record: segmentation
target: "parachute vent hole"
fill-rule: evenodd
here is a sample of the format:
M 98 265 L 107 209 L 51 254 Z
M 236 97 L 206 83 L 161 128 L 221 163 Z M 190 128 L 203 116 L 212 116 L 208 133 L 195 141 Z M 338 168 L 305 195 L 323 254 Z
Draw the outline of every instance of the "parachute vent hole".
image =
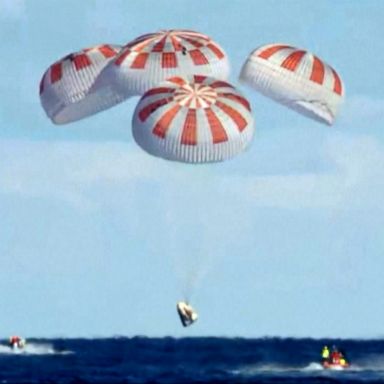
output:
M 182 46 L 182 54 L 185 55 L 187 54 L 187 50 L 186 47 Z

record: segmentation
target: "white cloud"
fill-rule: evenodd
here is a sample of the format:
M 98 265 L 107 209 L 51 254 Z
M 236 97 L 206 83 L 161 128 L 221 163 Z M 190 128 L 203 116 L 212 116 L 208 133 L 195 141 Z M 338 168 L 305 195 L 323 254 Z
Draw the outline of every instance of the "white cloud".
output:
M 258 206 L 275 207 L 290 209 L 333 206 L 336 205 L 340 200 L 343 187 L 343 183 L 340 176 L 308 174 L 303 175 L 277 176 L 268 176 L 240 178 L 228 181 L 227 188 L 231 189 L 230 184 L 242 185 L 242 191 L 238 191 L 236 186 L 236 192 L 246 197 Z
M 25 196 L 40 196 L 59 199 L 78 207 L 89 208 L 98 203 L 96 190 L 106 188 L 111 190 L 124 188 L 129 191 L 128 185 L 133 186 L 146 180 L 170 200 L 179 200 L 188 205 L 186 197 L 204 200 L 204 194 L 219 195 L 230 205 L 234 198 L 255 206 L 276 207 L 291 209 L 331 207 L 381 207 L 381 197 L 384 193 L 384 150 L 376 140 L 366 136 L 350 136 L 335 134 L 328 139 L 319 154 L 330 166 L 327 172 L 308 172 L 300 174 L 276 174 L 259 176 L 248 172 L 247 176 L 215 174 L 214 168 L 179 164 L 158 159 L 148 155 L 135 145 L 115 142 L 101 143 L 14 141 L 6 140 L 0 141 L 0 191 Z
M 345 104 L 342 109 L 342 113 L 340 123 L 351 125 L 356 125 L 360 127 L 362 123 L 368 129 L 372 128 L 377 128 L 377 123 L 382 121 L 384 114 L 384 99 L 380 98 L 374 98 L 369 96 L 361 95 L 356 95 L 346 98 Z
M 60 199 L 79 208 L 90 208 L 97 202 L 92 200 L 88 195 L 96 185 L 103 185 L 129 183 L 136 179 L 149 177 L 148 171 L 151 165 L 151 159 L 132 145 L 116 143 L 106 143 L 96 144 L 65 142 L 45 142 L 2 140 L 0 144 L 0 191 L 19 195 Z
M 384 193 L 384 151 L 382 147 L 376 140 L 366 136 L 349 137 L 341 134 L 332 136 L 326 143 L 322 155 L 325 161 L 329 162 L 331 168 L 329 172 L 286 175 L 236 177 L 227 179 L 224 184 L 227 189 L 239 195 L 248 197 L 255 205 L 285 208 L 287 209 L 328 207 L 333 208 L 342 208 L 348 206 L 352 208 L 365 206 L 369 207 L 382 208 L 382 197 Z

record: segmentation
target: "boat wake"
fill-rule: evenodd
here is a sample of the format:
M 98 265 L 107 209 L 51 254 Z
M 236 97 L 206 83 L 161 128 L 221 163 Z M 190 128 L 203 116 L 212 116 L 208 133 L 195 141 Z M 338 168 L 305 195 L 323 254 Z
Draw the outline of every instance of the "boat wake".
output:
M 289 376 L 294 375 L 294 376 L 299 375 L 314 375 L 335 374 L 338 372 L 342 372 L 361 371 L 364 369 L 360 366 L 353 365 L 345 369 L 341 368 L 340 370 L 332 369 L 325 369 L 320 363 L 316 362 L 312 362 L 305 366 L 293 366 L 274 364 L 268 364 L 248 366 L 243 367 L 237 370 L 234 370 L 230 373 L 237 375 L 248 377 L 268 374 Z
M 24 348 L 20 349 L 13 349 L 6 345 L 0 345 L 0 354 L 17 355 L 62 355 L 74 353 L 70 351 L 59 351 L 55 350 L 51 344 L 45 343 L 31 343 L 27 343 Z
M 335 368 L 329 369 L 324 368 L 320 363 L 316 362 L 311 362 L 310 364 L 302 369 L 302 371 L 306 372 L 317 371 L 325 371 L 327 372 L 338 371 L 352 372 L 368 370 L 371 368 L 367 365 L 368 366 L 362 366 L 361 364 L 357 365 L 356 363 L 352 364 L 346 368 L 344 368 L 340 367 L 339 369 Z
M 311 362 L 309 365 L 301 369 L 304 371 L 315 371 L 324 370 L 323 366 L 319 363 L 315 362 Z
M 298 372 L 301 370 L 299 367 L 287 366 L 276 364 L 260 364 L 262 365 L 257 365 L 245 366 L 237 370 L 232 370 L 232 374 L 243 376 L 251 376 L 267 374 L 273 373 L 276 374 L 283 374 Z

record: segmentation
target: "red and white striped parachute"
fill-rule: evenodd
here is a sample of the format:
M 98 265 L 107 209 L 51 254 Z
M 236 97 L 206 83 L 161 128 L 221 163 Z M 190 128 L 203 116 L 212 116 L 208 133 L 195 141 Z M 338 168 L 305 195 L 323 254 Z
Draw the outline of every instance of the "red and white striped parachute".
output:
M 41 103 L 48 117 L 56 124 L 63 124 L 75 121 L 95 113 L 106 108 L 102 106 L 102 100 L 96 100 L 92 98 L 89 92 L 92 85 L 102 69 L 117 55 L 121 48 L 120 46 L 104 44 L 82 50 L 68 55 L 50 66 L 43 76 L 40 83 L 40 97 Z
M 306 51 L 282 44 L 270 44 L 258 48 L 252 52 L 243 66 L 240 76 L 240 80 L 256 89 L 263 94 L 305 115 L 323 123 L 331 125 L 334 121 L 344 96 L 344 89 L 341 79 L 334 69 L 314 55 Z
M 219 45 L 207 36 L 197 32 L 185 30 L 168 30 L 147 34 L 139 37 L 125 45 L 118 56 L 101 73 L 94 85 L 92 91 L 100 94 L 102 98 L 108 102 L 110 107 L 134 95 L 141 95 L 151 88 L 170 77 L 179 76 L 187 76 L 195 74 L 214 77 L 225 81 L 229 74 L 229 62 L 227 56 Z
M 251 141 L 254 131 L 254 124 L 249 103 L 233 86 L 226 82 L 204 76 L 196 75 L 192 77 L 173 77 L 146 92 L 142 97 L 136 108 L 133 119 L 133 135 L 137 143 L 146 151 L 153 155 L 161 157 L 166 159 L 192 163 L 221 161 L 232 157 L 243 151 Z

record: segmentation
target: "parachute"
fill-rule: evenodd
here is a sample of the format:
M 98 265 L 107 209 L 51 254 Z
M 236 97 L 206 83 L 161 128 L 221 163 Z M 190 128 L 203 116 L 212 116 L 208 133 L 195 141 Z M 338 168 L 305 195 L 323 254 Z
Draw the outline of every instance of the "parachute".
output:
M 249 85 L 264 95 L 273 99 L 306 116 L 323 123 L 332 125 L 337 114 L 344 97 L 344 88 L 340 77 L 334 69 L 314 55 L 306 51 L 282 44 L 263 45 L 252 52 L 242 67 L 240 78 L 242 82 Z
M 173 77 L 146 92 L 142 97 L 137 106 L 133 118 L 133 135 L 138 145 L 150 154 L 170 160 L 192 163 L 198 163 L 220 161 L 231 158 L 243 151 L 252 140 L 254 129 L 253 119 L 249 102 L 229 83 L 205 76 L 196 75 L 192 77 Z
M 141 95 L 161 82 L 171 77 L 192 75 L 197 74 L 215 77 L 219 79 L 226 80 L 229 74 L 229 60 L 221 47 L 206 35 L 197 32 L 185 30 L 166 30 L 160 32 L 143 35 L 126 44 L 117 57 L 103 70 L 92 88 L 92 93 L 98 93 L 101 99 L 106 101 L 105 108 L 111 107 L 134 95 Z
M 192 325 L 198 319 L 198 315 L 194 310 L 188 303 L 181 301 L 177 303 L 177 311 L 178 313 L 183 326 L 186 327 Z
M 68 55 L 51 65 L 42 78 L 40 84 L 40 97 L 41 103 L 48 117 L 56 124 L 66 124 L 83 118 L 93 114 L 103 109 L 103 100 L 94 100 L 89 92 L 95 80 L 101 71 L 117 54 L 121 48 L 120 46 L 104 44 L 82 50 Z

